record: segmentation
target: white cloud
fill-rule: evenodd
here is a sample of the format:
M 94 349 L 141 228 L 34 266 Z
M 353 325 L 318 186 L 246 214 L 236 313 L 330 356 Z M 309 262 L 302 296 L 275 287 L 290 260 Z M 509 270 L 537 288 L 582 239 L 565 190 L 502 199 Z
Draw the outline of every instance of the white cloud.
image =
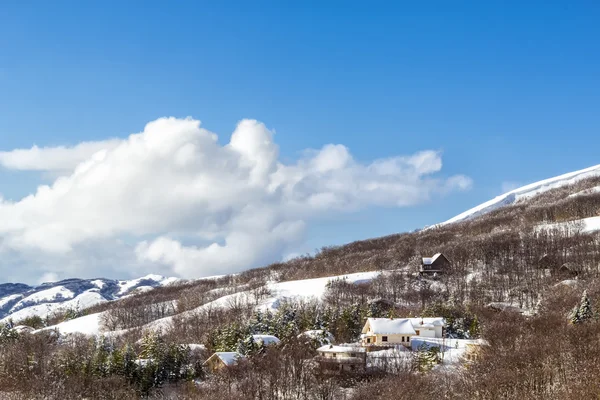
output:
M 17 149 L 5 152 L 0 152 L 0 165 L 9 169 L 27 171 L 71 171 L 79 164 L 87 160 L 96 153 L 103 150 L 111 149 L 120 144 L 120 140 L 116 139 L 93 142 L 84 142 L 71 147 L 60 146 L 56 147 L 48 147 L 40 148 L 35 145 L 28 149 Z
M 433 151 L 424 151 L 412 155 L 376 160 L 369 164 L 358 163 L 344 145 L 325 145 L 322 149 L 306 151 L 296 163 L 282 164 L 272 132 L 256 120 L 243 120 L 238 124 L 227 145 L 220 145 L 215 134 L 201 128 L 199 121 L 191 119 L 161 118 L 146 125 L 143 132 L 122 140 L 84 143 L 70 148 L 35 148 L 2 153 L 0 161 L 7 168 L 70 171 L 49 185 L 40 186 L 35 193 L 16 202 L 0 201 L 0 250 L 18 261 L 30 260 L 32 273 L 35 263 L 43 260 L 45 273 L 62 275 L 138 274 L 144 268 L 166 274 L 194 277 L 233 272 L 279 259 L 301 247 L 306 224 L 331 212 L 346 212 L 372 206 L 402 207 L 426 201 L 432 196 L 470 188 L 470 178 L 459 175 L 444 179 L 433 176 L 442 169 L 441 153 Z

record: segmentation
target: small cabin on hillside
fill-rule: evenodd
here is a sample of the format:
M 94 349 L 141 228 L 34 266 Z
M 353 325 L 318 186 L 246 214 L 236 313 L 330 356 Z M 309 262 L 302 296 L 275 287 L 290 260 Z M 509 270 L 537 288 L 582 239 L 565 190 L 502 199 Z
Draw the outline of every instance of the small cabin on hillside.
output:
M 442 253 L 438 253 L 431 257 L 422 257 L 422 266 L 420 272 L 421 275 L 437 275 L 449 272 L 451 265 L 450 261 Z

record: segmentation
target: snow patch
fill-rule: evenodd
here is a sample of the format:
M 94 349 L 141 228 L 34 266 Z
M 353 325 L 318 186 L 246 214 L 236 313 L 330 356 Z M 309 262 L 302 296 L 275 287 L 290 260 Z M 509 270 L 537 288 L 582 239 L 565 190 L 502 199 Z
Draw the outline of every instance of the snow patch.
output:
M 76 294 L 63 286 L 57 286 L 52 288 L 34 293 L 24 298 L 16 304 L 11 308 L 11 312 L 15 311 L 27 306 L 28 304 L 35 303 L 49 302 L 73 298 Z
M 0 299 L 0 308 L 4 307 L 6 305 L 12 301 L 13 301 L 22 297 L 24 296 L 21 294 L 13 294 Z

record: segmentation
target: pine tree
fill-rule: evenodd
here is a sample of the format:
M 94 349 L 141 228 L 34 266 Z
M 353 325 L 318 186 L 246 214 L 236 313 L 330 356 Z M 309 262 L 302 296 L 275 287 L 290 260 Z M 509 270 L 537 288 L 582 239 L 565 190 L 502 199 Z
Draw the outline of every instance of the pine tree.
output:
M 579 306 L 576 306 L 571 313 L 570 318 L 571 323 L 576 324 L 582 323 L 591 320 L 594 316 L 594 312 L 587 294 L 587 289 L 583 293 Z
M 1 326 L 0 329 L 0 344 L 3 344 L 16 341 L 19 337 L 19 335 L 16 331 L 12 329 L 12 325 L 10 324 L 6 324 Z
M 259 344 L 255 342 L 253 336 L 249 335 L 247 338 L 239 342 L 237 350 L 237 352 L 245 356 L 253 355 L 257 352 L 259 348 Z

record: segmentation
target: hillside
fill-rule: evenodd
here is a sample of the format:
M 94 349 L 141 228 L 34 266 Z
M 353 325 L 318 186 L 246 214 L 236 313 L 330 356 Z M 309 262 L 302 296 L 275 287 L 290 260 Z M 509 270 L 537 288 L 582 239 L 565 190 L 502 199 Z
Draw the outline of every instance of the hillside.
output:
M 521 229 L 538 236 L 544 232 L 569 230 L 574 234 L 594 232 L 600 228 L 600 165 L 530 184 L 514 190 L 471 209 L 443 223 L 416 233 L 395 235 L 351 243 L 344 246 L 325 248 L 313 257 L 300 257 L 284 263 L 278 263 L 265 268 L 248 271 L 237 277 L 229 276 L 204 280 L 204 286 L 208 281 L 213 288 L 208 297 L 212 300 L 193 308 L 183 310 L 182 317 L 208 307 L 224 307 L 229 302 L 252 296 L 244 286 L 246 281 L 257 281 L 270 295 L 260 301 L 268 309 L 275 310 L 278 304 L 290 298 L 322 298 L 326 282 L 348 274 L 365 273 L 372 278 L 382 270 L 406 270 L 412 264 L 413 270 L 420 256 L 427 256 L 442 251 L 453 259 L 455 268 L 470 277 L 481 275 L 474 266 L 464 264 L 458 250 L 480 241 L 495 232 L 498 239 Z M 0 284 L 0 318 L 18 321 L 34 316 L 45 318 L 58 312 L 75 309 L 79 311 L 177 282 L 175 278 L 149 275 L 135 280 L 121 281 L 103 279 L 87 280 L 73 279 L 44 284 L 34 288 L 21 284 Z M 69 322 L 66 329 L 62 323 L 56 326 L 66 331 L 99 332 L 99 320 L 87 316 L 84 323 Z M 166 296 L 173 311 L 166 317 L 155 323 L 143 324 L 147 328 L 162 326 L 175 317 L 177 296 Z M 220 297 L 214 295 L 220 291 L 226 295 Z M 530 257 L 531 265 L 538 260 Z M 493 301 L 507 300 L 493 297 Z M 570 260 L 563 259 L 561 265 Z M 195 284 L 187 284 L 193 289 Z M 104 304 L 103 309 L 111 308 Z
M 422 390 L 442 396 L 439 379 L 451 387 L 452 398 L 467 398 L 478 390 L 483 394 L 476 398 L 588 398 L 593 391 L 584 385 L 573 386 L 573 375 L 564 371 L 585 371 L 588 380 L 598 372 L 595 350 L 586 344 L 600 340 L 596 322 L 573 329 L 567 318 L 575 305 L 600 297 L 600 183 L 599 166 L 528 185 L 486 203 L 436 227 L 320 249 L 319 253 L 231 275 L 187 282 L 163 278 L 116 282 L 68 280 L 34 288 L 6 284 L 3 307 L 17 324 L 16 313 L 45 304 L 65 305 L 81 296 L 102 296 L 102 300 L 76 314 L 59 313 L 22 340 L 45 340 L 54 345 L 39 344 L 40 358 L 52 350 L 61 361 L 60 366 L 46 367 L 59 375 L 66 360 L 107 365 L 104 357 L 132 354 L 139 366 L 133 368 L 138 373 L 123 386 L 149 389 L 169 383 L 171 378 L 158 378 L 148 355 L 161 360 L 159 366 L 178 377 L 182 367 L 172 364 L 172 350 L 188 363 L 195 377 L 203 378 L 201 363 L 214 351 L 241 351 L 250 358 L 223 380 L 205 380 L 185 398 L 233 398 L 222 394 L 234 387 L 239 400 L 254 398 L 274 381 L 289 388 L 289 397 L 275 396 L 271 398 L 294 398 L 328 388 L 327 400 L 343 399 L 341 386 L 351 385 L 355 400 L 372 397 L 372 393 L 380 393 L 376 399 L 398 399 L 387 387 L 424 388 L 413 394 L 418 397 Z M 448 321 L 447 335 L 455 340 L 455 349 L 442 348 L 441 354 L 449 356 L 433 374 L 414 374 L 415 368 L 420 369 L 418 348 L 414 357 L 403 355 L 404 364 L 380 369 L 351 383 L 323 377 L 308 362 L 315 354 L 315 341 L 303 341 L 303 332 L 323 332 L 338 343 L 356 343 L 366 317 L 444 317 Z M 430 277 L 418 274 L 422 258 L 441 252 L 451 261 L 451 266 L 443 275 Z M 483 338 L 488 344 L 472 370 L 463 368 L 466 343 L 474 344 L 473 338 Z M 248 336 L 275 335 L 282 343 L 255 354 Z M 512 387 L 512 383 L 525 379 L 553 381 L 552 385 Z M 558 344 L 548 333 L 550 329 L 569 340 L 569 345 Z M 147 373 L 159 380 L 147 387 L 141 377 Z M 63 343 L 78 343 L 80 355 L 76 356 Z M 82 342 L 75 333 L 89 336 Z M 547 365 L 562 365 L 558 372 Z M 90 378 L 83 366 L 82 379 Z M 512 367 L 523 361 L 521 370 Z M 559 345 L 561 351 L 549 351 Z
M 600 165 L 587 168 L 529 184 L 510 191 L 470 209 L 438 225 L 439 226 L 466 220 L 488 213 L 498 208 L 520 202 L 526 200 L 553 189 L 572 185 L 582 180 L 600 176 Z M 597 186 L 584 193 L 573 193 L 572 195 L 597 193 L 600 188 L 600 186 Z

